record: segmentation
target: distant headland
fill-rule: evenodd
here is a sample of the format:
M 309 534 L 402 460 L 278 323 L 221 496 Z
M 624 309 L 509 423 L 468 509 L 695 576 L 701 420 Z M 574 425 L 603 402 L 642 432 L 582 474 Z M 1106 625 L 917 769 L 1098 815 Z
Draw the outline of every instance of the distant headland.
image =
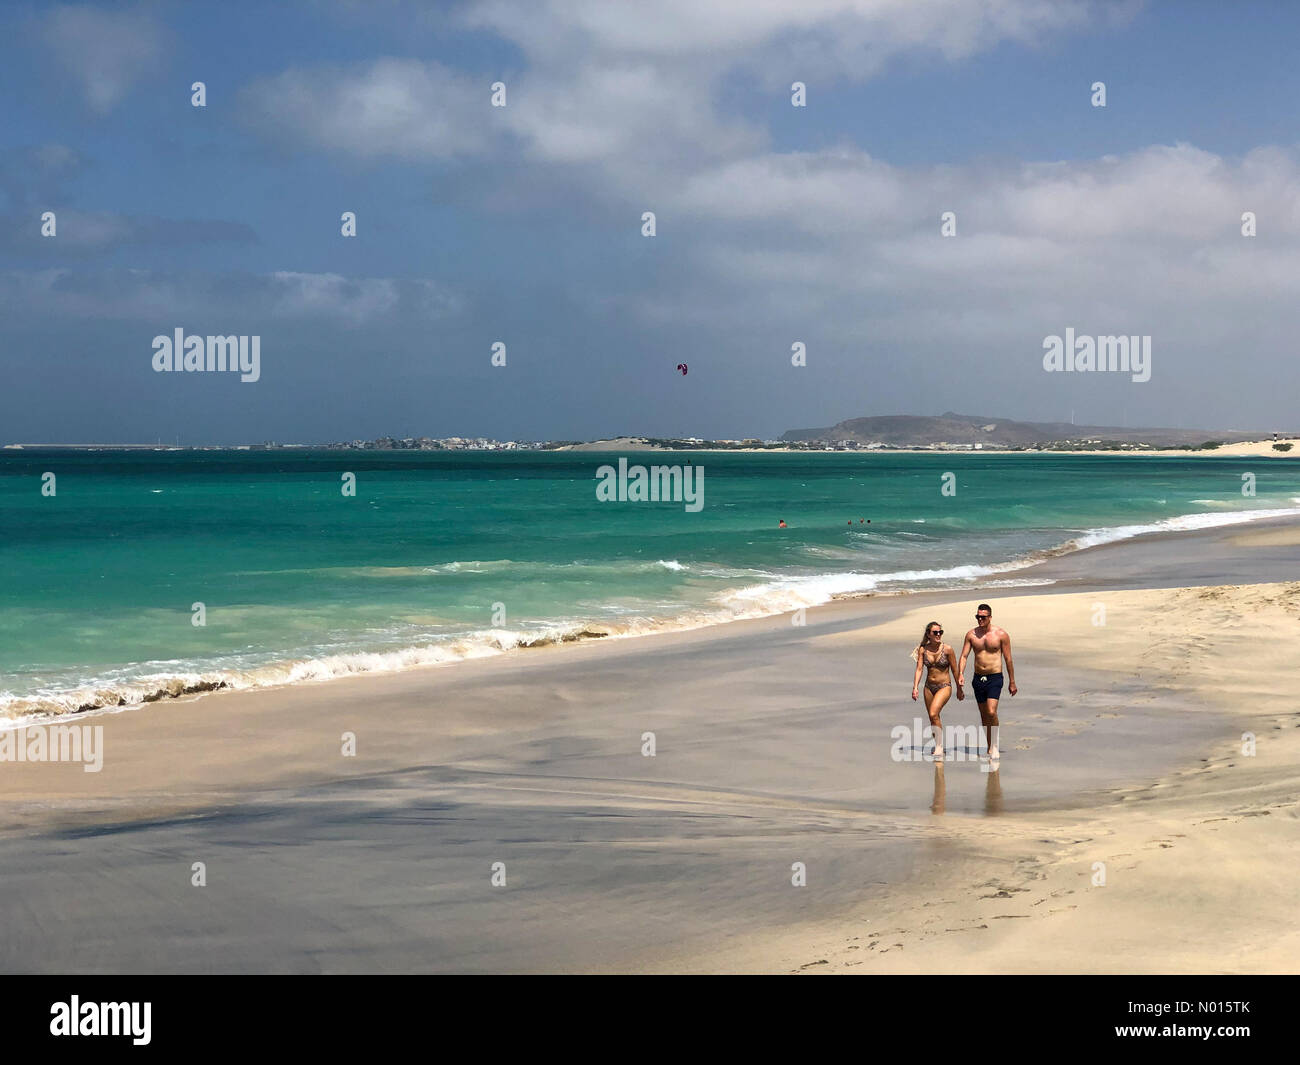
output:
M 618 451 L 641 450 L 731 451 L 940 451 L 1009 451 L 1261 454 L 1286 455 L 1300 440 L 1300 432 L 1272 430 L 1141 428 L 1024 421 L 947 412 L 938 416 L 894 415 L 849 419 L 825 428 L 789 429 L 779 438 L 710 439 L 698 437 L 659 437 L 643 435 L 619 435 L 593 440 L 501 440 L 485 437 L 380 437 L 375 439 L 308 443 L 261 442 L 249 444 L 188 446 L 176 443 L 92 444 L 17 443 L 4 445 L 6 450 L 50 448 L 85 450 L 294 450 L 313 449 L 381 451 Z

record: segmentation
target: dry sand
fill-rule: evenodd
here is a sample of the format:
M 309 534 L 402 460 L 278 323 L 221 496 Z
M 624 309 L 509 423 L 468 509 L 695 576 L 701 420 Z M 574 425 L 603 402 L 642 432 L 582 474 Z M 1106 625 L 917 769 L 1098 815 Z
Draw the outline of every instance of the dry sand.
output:
M 1278 458 L 1300 458 L 1300 438 L 1279 438 L 1275 443 L 1292 445 L 1289 451 L 1276 450 L 1271 439 L 1263 441 L 1249 441 L 1225 444 L 1217 448 L 1201 450 L 1169 449 L 1123 451 L 1099 450 L 1073 451 L 1068 453 L 1112 455 L 1135 455 L 1177 457 L 1255 457 Z M 1060 454 L 1065 452 L 1047 452 L 1053 454 Z
M 736 971 L 879 972 L 1292 972 L 1300 961 L 1294 853 L 1300 840 L 1300 715 L 1287 688 L 1300 645 L 1300 584 L 1275 582 L 1281 565 L 1296 574 L 1295 528 L 1158 538 L 1071 555 L 1030 572 L 1062 581 L 1055 588 L 937 593 L 830 604 L 796 626 L 788 616 L 657 637 L 552 648 L 403 673 L 198 698 L 81 719 L 104 728 L 104 771 L 85 774 L 78 765 L 0 764 L 2 864 L 0 972 Z M 971 758 L 936 770 L 920 745 L 895 743 L 890 730 L 914 722 L 909 648 L 932 617 L 958 642 L 980 597 L 1013 634 L 1020 695 L 1004 698 L 1001 770 Z M 947 725 L 977 721 L 970 699 L 944 711 Z M 1233 586 L 1143 587 L 1181 580 L 1191 583 L 1231 572 Z M 343 733 L 356 733 L 357 756 L 341 756 Z M 204 862 L 207 886 L 191 886 L 193 862 Z M 807 868 L 807 887 L 791 886 L 795 862 Z M 1245 732 L 1258 736 L 1256 755 L 1242 754 Z M 646 732 L 655 733 L 656 756 L 642 755 Z

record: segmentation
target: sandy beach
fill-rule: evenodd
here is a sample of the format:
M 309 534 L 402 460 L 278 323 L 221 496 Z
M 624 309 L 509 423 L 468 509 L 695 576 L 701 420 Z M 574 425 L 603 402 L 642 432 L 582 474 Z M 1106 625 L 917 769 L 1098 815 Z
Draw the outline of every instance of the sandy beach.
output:
M 8 972 L 1292 972 L 1300 961 L 1300 938 L 1291 921 L 1300 893 L 1284 859 L 1300 842 L 1300 712 L 1283 684 L 1300 638 L 1300 536 L 1294 526 L 1265 525 L 1154 537 L 1068 554 L 1024 573 L 1055 584 L 856 599 L 790 615 L 638 639 L 593 641 L 392 674 L 199 697 L 75 719 L 103 729 L 104 765 L 6 763 L 0 767 L 0 860 L 7 872 L 0 965 Z M 925 720 L 910 696 L 910 647 L 932 617 L 958 646 L 980 598 L 1013 636 L 1020 695 L 1002 698 L 1002 766 L 994 773 L 971 752 L 937 770 L 922 745 L 890 736 Z M 945 725 L 977 723 L 973 699 L 946 708 Z M 194 862 L 204 863 L 205 886 L 193 886 Z

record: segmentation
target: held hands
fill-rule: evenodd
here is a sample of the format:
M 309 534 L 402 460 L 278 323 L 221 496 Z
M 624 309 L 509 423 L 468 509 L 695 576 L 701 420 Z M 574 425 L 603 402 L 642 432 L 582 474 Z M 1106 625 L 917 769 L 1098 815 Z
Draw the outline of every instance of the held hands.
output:
M 960 683 L 957 687 L 957 697 L 959 701 L 964 700 L 965 696 L 964 689 Z

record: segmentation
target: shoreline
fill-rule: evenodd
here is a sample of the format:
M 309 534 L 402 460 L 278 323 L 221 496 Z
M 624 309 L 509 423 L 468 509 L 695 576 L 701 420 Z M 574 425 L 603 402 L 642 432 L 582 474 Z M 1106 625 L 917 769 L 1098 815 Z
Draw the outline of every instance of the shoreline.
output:
M 1059 456 L 1078 455 L 1093 456 L 1219 458 L 1263 457 L 1270 458 L 1300 458 L 1300 437 L 1281 437 L 1276 440 L 1240 441 L 1209 449 L 1199 447 L 1177 448 L 1134 447 L 1128 448 L 1051 448 L 1032 446 L 1017 448 L 936 443 L 927 447 L 865 446 L 842 449 L 832 446 L 812 448 L 774 447 L 665 448 L 659 445 L 633 441 L 624 438 L 544 449 L 548 451 L 585 452 L 596 454 L 619 454 L 629 452 L 656 452 L 670 454 L 706 453 L 715 454 L 742 453 L 873 455 L 1040 455 Z M 1274 443 L 1292 445 L 1288 451 L 1274 450 Z
M 1051 448 L 1029 447 L 1018 448 L 936 444 L 927 447 L 865 446 L 842 450 L 833 446 L 815 448 L 773 447 L 708 447 L 668 448 L 629 438 L 623 438 L 538 448 L 451 448 L 425 449 L 332 447 L 310 444 L 268 447 L 258 445 L 60 444 L 19 443 L 0 445 L 0 452 L 48 451 L 89 452 L 117 451 L 281 453 L 326 452 L 355 452 L 360 454 L 445 453 L 517 453 L 588 452 L 594 454 L 619 454 L 637 452 L 728 454 L 733 453 L 894 455 L 935 454 L 951 456 L 967 454 L 984 455 L 1117 456 L 1207 458 L 1300 458 L 1300 436 L 1228 443 L 1209 449 L 1199 447 L 1177 448 Z M 1289 451 L 1274 450 L 1274 443 L 1292 445 Z
M 785 607 L 764 613 L 726 617 L 721 613 L 688 622 L 688 615 L 648 620 L 648 626 L 619 633 L 606 621 L 587 620 L 564 627 L 553 625 L 527 639 L 502 646 L 500 638 L 465 648 L 459 656 L 441 646 L 407 647 L 382 653 L 358 649 L 325 659 L 281 659 L 239 670 L 206 670 L 198 668 L 137 682 L 129 700 L 119 691 L 116 703 L 105 701 L 52 712 L 43 710 L 0 719 L 0 733 L 9 730 L 136 710 L 155 703 L 167 703 L 210 695 L 222 695 L 329 683 L 361 676 L 388 676 L 438 667 L 457 666 L 478 659 L 594 642 L 638 640 L 678 633 L 694 633 L 791 614 Z M 926 588 L 881 588 L 879 583 L 861 591 L 830 593 L 829 599 L 792 608 L 810 610 L 865 600 L 970 591 L 985 594 L 1015 589 L 1024 594 L 1035 587 L 1057 588 L 1066 573 L 1079 573 L 1078 562 L 1057 568 L 1048 564 L 1088 554 L 1102 548 L 1149 543 L 1245 528 L 1283 537 L 1277 546 L 1289 547 L 1290 529 L 1300 529 L 1300 507 L 1294 515 L 1282 516 L 1260 507 L 1260 516 L 1229 520 L 1255 511 L 1183 515 L 1146 525 L 1106 527 L 1084 534 L 1108 533 L 1135 527 L 1143 531 L 1077 547 L 1080 536 L 1015 560 L 978 577 L 960 579 L 971 582 Z M 328 672 L 331 661 L 359 656 L 401 659 L 421 650 L 438 653 L 428 660 L 409 662 L 390 668 L 350 668 L 340 672 Z M 326 667 L 326 674 L 244 683 L 241 679 L 249 673 L 303 670 L 307 667 Z M 1199 528 L 1157 528 L 1161 525 L 1197 517 L 1216 518 L 1220 522 Z M 89 698 L 107 689 L 90 686 L 67 691 L 65 697 Z M 446 647 L 463 647 L 477 634 L 466 632 Z M 17 706 L 25 699 L 52 699 L 53 696 L 16 697 Z
M 911 679 L 904 648 L 932 614 L 959 634 L 970 595 L 943 591 L 834 603 L 810 610 L 804 627 L 779 616 L 645 640 L 571 645 L 562 653 L 474 660 L 454 671 L 420 671 L 177 701 L 98 719 L 106 735 L 103 773 L 57 764 L 2 765 L 0 855 L 13 879 L 0 915 L 25 933 L 0 947 L 7 971 L 309 972 L 1018 971 L 1280 971 L 1294 955 L 1275 923 L 1298 893 L 1293 883 L 1253 883 L 1260 848 L 1294 846 L 1300 762 L 1300 718 L 1252 677 L 1247 646 L 1283 618 L 1299 634 L 1300 584 L 1164 587 L 1092 585 L 1013 590 L 994 599 L 996 615 L 1014 634 L 1021 696 L 1005 702 L 1001 772 L 971 759 L 936 768 L 919 749 L 894 759 L 890 731 L 920 712 L 903 694 Z M 1265 560 L 1300 547 L 1294 524 L 1242 546 L 1240 529 L 1151 547 L 1211 576 L 1225 551 Z M 1220 636 L 1227 663 L 1201 657 L 1193 635 L 1228 606 L 1238 621 Z M 1162 869 L 1159 893 L 1192 879 L 1211 896 L 1179 912 L 1141 876 Z M 1181 626 L 1162 668 L 1146 675 L 1152 624 Z M 1252 764 L 1230 754 L 1246 726 L 1261 736 L 1261 757 Z M 1087 888 L 1093 861 L 1111 868 L 1111 893 Z M 1266 952 L 1224 963 L 1225 936 Z M 975 722 L 972 703 L 949 703 L 946 725 Z M 499 861 L 510 871 L 507 891 L 490 887 L 488 868 Z M 205 862 L 210 887 L 190 886 L 192 862 Z M 1165 925 L 1178 918 L 1203 939 L 1172 937 Z M 807 864 L 808 888 L 789 885 L 793 861 Z M 1226 887 L 1215 893 L 1198 863 L 1209 863 Z M 356 757 L 339 757 L 343 733 L 356 735 Z M 655 759 L 639 750 L 647 730 L 659 737 Z M 1089 622 L 1098 601 L 1111 611 L 1106 628 Z M 1119 584 L 1147 579 L 1141 558 Z M 1124 551 L 1094 548 L 1113 567 Z

